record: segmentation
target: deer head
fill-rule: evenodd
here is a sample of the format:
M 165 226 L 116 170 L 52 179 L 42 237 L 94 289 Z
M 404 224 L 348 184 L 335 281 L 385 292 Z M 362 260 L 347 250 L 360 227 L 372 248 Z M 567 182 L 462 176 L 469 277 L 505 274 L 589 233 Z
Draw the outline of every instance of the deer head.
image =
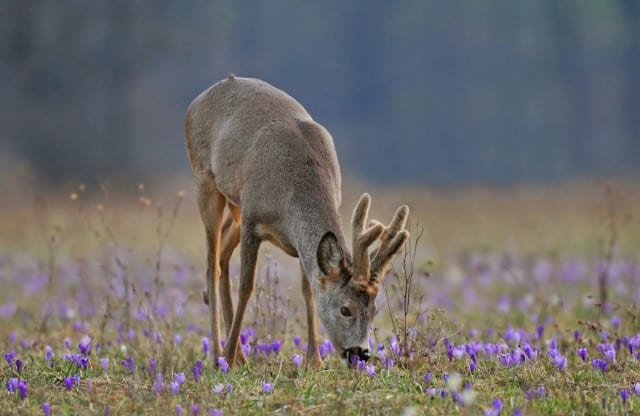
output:
M 372 220 L 365 228 L 370 204 L 370 196 L 364 193 L 354 209 L 352 220 L 353 236 L 352 250 L 353 254 L 351 259 L 341 248 L 337 238 L 333 233 L 329 232 L 324 235 L 318 247 L 317 259 L 321 274 L 320 286 L 316 292 L 318 314 L 334 345 L 340 354 L 351 362 L 352 355 L 364 360 L 369 359 L 369 352 L 366 344 L 367 332 L 375 313 L 375 299 L 387 270 L 393 259 L 403 247 L 409 236 L 405 227 L 409 211 L 407 206 L 399 207 L 388 226 Z M 369 249 L 378 239 L 380 243 L 378 248 L 369 253 Z

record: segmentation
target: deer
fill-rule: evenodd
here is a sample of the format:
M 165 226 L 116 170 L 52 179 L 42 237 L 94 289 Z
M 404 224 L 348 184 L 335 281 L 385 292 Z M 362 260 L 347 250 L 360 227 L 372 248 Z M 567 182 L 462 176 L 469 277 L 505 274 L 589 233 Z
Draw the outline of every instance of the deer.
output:
M 202 296 L 209 309 L 212 341 L 211 351 L 214 362 L 223 356 L 230 366 L 247 362 L 239 341 L 243 319 L 256 282 L 256 263 L 261 242 L 267 241 L 299 260 L 302 292 L 306 306 L 308 333 L 306 364 L 316 368 L 324 365 L 319 350 L 317 314 L 337 352 L 348 361 L 368 360 L 367 333 L 375 313 L 375 299 L 393 259 L 402 249 L 409 236 L 406 226 L 409 210 L 407 206 L 399 207 L 388 225 L 367 220 L 371 197 L 365 193 L 358 201 L 352 215 L 352 247 L 348 248 L 339 211 L 341 203 L 341 172 L 332 136 L 322 125 L 314 121 L 304 107 L 288 94 L 259 79 L 238 77 L 232 74 L 205 90 L 192 101 L 187 110 L 185 124 L 185 142 L 196 188 L 198 208 L 206 233 L 206 288 Z M 234 249 L 240 244 L 240 266 L 237 304 L 234 313 L 229 265 Z M 220 309 L 225 325 L 227 339 L 222 349 Z M 379 247 L 371 248 L 378 241 Z

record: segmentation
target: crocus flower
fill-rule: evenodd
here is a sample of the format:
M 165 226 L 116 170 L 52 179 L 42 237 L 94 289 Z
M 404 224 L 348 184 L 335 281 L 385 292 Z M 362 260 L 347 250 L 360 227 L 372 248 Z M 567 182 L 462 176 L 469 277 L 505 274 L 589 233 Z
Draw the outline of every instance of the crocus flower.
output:
M 9 352 L 4 354 L 4 357 L 9 366 L 11 367 L 11 366 L 16 355 L 17 355 L 16 351 L 11 351 Z
M 620 324 L 620 320 L 619 316 L 613 316 L 611 319 L 611 323 L 614 328 L 615 329 L 617 330 L 619 328 Z
M 425 383 L 430 383 L 431 381 L 431 373 L 427 372 L 424 377 Z
M 28 389 L 28 382 L 25 380 L 20 380 L 17 387 L 18 393 L 21 400 L 23 400 L 26 398 Z
M 209 416 L 223 416 L 223 411 L 220 409 L 211 409 L 209 412 Z
M 50 416 L 51 408 L 51 406 L 49 402 L 44 402 L 42 405 L 43 416 Z
M 242 344 L 241 346 L 242 350 L 246 357 L 248 357 L 251 353 L 251 345 L 247 343 L 248 344 Z
M 607 363 L 605 360 L 601 359 L 593 359 L 592 362 L 593 368 L 596 370 L 600 369 L 599 370 L 604 373 L 606 371 Z
M 633 394 L 640 396 L 640 383 L 636 383 L 632 389 Z
M 13 393 L 18 390 L 17 389 L 19 381 L 17 378 L 10 378 L 7 383 L 7 390 L 9 393 Z
M 225 385 L 221 383 L 217 383 L 219 384 L 215 384 L 212 388 L 212 391 L 217 394 L 224 394 L 226 390 L 225 387 Z
M 17 374 L 18 373 L 20 374 L 22 371 L 24 363 L 21 359 L 16 359 L 15 362 Z
M 176 381 L 171 381 L 169 385 L 170 392 L 174 395 L 177 395 L 179 392 L 180 388 L 180 384 Z
M 126 359 L 121 361 L 121 364 L 131 372 L 133 373 L 135 369 L 134 360 L 132 356 L 130 356 Z
M 218 366 L 223 374 L 227 374 L 229 370 L 229 365 L 225 357 L 222 356 L 217 358 L 217 362 Z
M 200 408 L 201 407 L 197 404 L 193 404 L 191 407 L 191 412 L 193 416 L 198 416 Z
M 554 358 L 553 360 L 554 364 L 559 370 L 563 371 L 565 370 L 567 365 L 567 358 L 559 354 L 557 354 Z
M 210 342 L 208 337 L 202 337 L 201 341 L 202 343 L 203 351 L 205 356 L 209 356 L 208 355 L 210 348 Z
M 70 376 L 69 376 L 65 378 L 63 382 L 67 391 L 71 391 L 73 387 L 74 381 L 72 377 Z
M 293 337 L 293 341 L 296 348 L 300 348 L 301 346 L 301 337 L 296 335 L 296 336 Z
M 587 354 L 587 349 L 585 348 L 578 348 L 577 350 L 578 356 L 583 360 L 581 361 L 586 362 Z
M 437 391 L 434 387 L 431 387 L 427 389 L 427 393 L 431 396 L 432 396 L 432 397 L 436 395 Z
M 100 359 L 100 363 L 103 369 L 104 373 L 107 373 L 109 366 L 109 359 L 108 357 L 104 357 Z
M 273 384 L 271 383 L 266 383 L 266 382 L 262 384 L 262 389 L 264 393 L 271 393 L 273 389 Z
M 153 357 L 150 357 L 149 360 L 149 373 L 154 374 L 156 373 L 157 363 L 157 359 Z
M 65 338 L 64 340 L 64 344 L 67 349 L 67 350 L 71 350 L 71 340 L 69 338 Z
M 627 405 L 626 404 L 628 397 L 628 391 L 627 389 L 623 389 L 619 391 L 621 392 L 620 393 L 621 399 L 623 403 L 623 405 Z
M 177 416 L 181 416 L 182 414 L 182 408 L 180 404 L 177 404 L 175 409 L 176 413 Z
M 296 368 L 300 368 L 301 365 L 303 361 L 303 356 L 300 354 L 293 354 L 292 356 L 292 360 Z
M 476 368 L 476 364 L 472 361 L 470 361 L 469 364 L 469 369 L 471 374 L 473 374 L 474 373 Z
M 186 380 L 186 376 L 185 376 L 184 372 L 179 372 L 174 375 L 174 380 L 178 382 L 181 385 L 183 385 Z
M 91 339 L 89 336 L 85 335 L 86 336 L 83 336 L 78 346 L 80 353 L 86 356 L 90 354 L 91 350 Z
M 203 368 L 203 364 L 202 361 L 198 360 L 195 363 L 193 368 L 192 371 L 195 381 L 198 381 L 202 372 Z
M 160 395 L 163 393 L 164 387 L 163 375 L 161 373 L 157 373 L 159 374 L 156 374 L 155 380 L 153 384 L 153 390 L 158 394 L 156 395 Z
M 369 364 L 365 367 L 367 374 L 368 375 L 372 377 L 373 376 L 376 374 L 374 365 L 372 363 L 370 364 Z
M 45 353 L 44 357 L 47 362 L 50 362 L 54 357 L 54 355 L 53 350 L 51 346 L 47 345 L 45 348 Z

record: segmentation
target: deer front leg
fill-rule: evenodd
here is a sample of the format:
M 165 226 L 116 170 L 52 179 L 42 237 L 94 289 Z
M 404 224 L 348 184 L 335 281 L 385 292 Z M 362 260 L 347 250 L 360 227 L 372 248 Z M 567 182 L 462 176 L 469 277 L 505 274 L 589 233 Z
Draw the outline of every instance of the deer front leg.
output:
M 211 174 L 204 174 L 199 179 L 197 183 L 198 187 L 198 204 L 203 223 L 205 227 L 207 248 L 207 279 L 208 303 L 210 312 L 212 341 L 212 350 L 214 362 L 222 352 L 220 330 L 220 318 L 218 301 L 219 297 L 219 288 L 220 268 L 219 264 L 220 252 L 221 226 L 225 204 L 225 198 L 218 190 L 213 177 Z
M 241 264 L 238 300 L 236 311 L 233 317 L 233 323 L 225 346 L 224 353 L 230 366 L 236 364 L 237 351 L 239 344 L 239 336 L 245 312 L 250 298 L 255 286 L 255 272 L 258 250 L 261 243 L 260 239 L 254 235 L 254 229 L 243 222 L 241 229 L 240 246 L 241 244 Z
M 308 337 L 306 364 L 311 367 L 318 368 L 322 366 L 323 362 L 319 352 L 318 343 L 318 332 L 315 307 L 315 299 L 310 284 L 306 275 L 301 266 L 301 275 L 302 291 L 306 306 L 307 315 Z

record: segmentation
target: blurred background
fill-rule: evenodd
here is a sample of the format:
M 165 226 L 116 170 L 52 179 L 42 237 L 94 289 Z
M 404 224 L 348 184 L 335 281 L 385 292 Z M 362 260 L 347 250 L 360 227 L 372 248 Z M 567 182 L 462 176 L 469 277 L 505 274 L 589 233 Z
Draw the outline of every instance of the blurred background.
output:
M 446 186 L 471 184 L 502 185 L 549 182 L 602 175 L 637 179 L 640 172 L 640 0 L 497 1 L 338 1 L 304 2 L 292 0 L 261 2 L 225 0 L 210 1 L 48 0 L 1 0 L 0 13 L 0 173 L 5 180 L 22 174 L 49 186 L 76 181 L 152 182 L 190 173 L 183 140 L 184 109 L 197 94 L 229 73 L 262 78 L 294 96 L 334 135 L 344 173 L 371 183 Z

